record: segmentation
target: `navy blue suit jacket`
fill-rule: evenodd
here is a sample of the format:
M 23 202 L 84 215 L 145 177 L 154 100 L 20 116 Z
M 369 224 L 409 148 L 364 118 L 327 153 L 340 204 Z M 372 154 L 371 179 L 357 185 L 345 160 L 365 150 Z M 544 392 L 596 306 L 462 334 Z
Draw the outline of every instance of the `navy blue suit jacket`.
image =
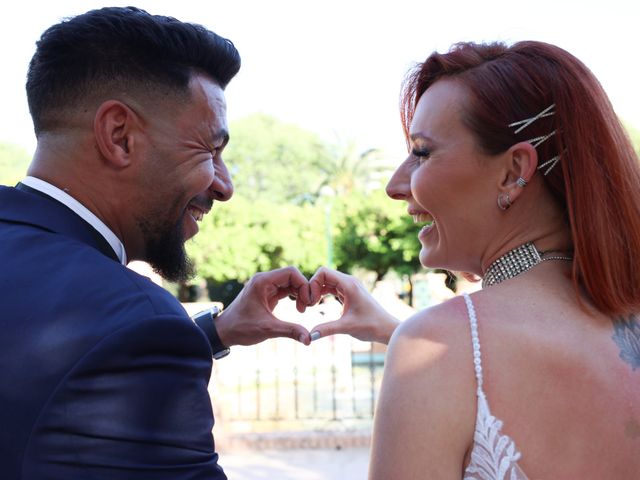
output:
M 0 186 L 0 418 L 0 478 L 5 480 L 78 479 L 227 479 L 217 461 L 212 434 L 213 416 L 207 388 L 212 366 L 211 349 L 205 334 L 193 323 L 177 300 L 163 289 L 115 261 L 91 227 L 67 207 L 43 195 Z

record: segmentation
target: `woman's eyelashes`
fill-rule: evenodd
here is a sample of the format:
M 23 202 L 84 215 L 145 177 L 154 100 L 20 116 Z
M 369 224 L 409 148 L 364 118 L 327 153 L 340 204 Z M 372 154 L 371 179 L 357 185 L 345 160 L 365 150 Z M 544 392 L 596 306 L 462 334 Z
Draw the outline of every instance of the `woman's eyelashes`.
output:
M 412 155 L 416 158 L 418 163 L 421 164 L 430 157 L 431 152 L 428 150 L 424 148 L 419 149 L 415 148 L 413 149 L 412 150 Z

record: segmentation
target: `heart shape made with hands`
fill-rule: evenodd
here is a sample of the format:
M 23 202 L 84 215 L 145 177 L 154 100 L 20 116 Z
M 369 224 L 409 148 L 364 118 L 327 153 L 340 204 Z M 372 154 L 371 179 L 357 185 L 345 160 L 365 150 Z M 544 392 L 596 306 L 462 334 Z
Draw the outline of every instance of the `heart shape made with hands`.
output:
M 240 345 L 253 345 L 270 338 L 289 337 L 307 345 L 313 340 L 335 334 L 348 334 L 359 340 L 387 343 L 399 322 L 379 304 L 357 278 L 322 266 L 308 281 L 295 267 L 286 267 L 276 270 L 255 274 L 232 303 L 216 319 L 216 329 L 223 344 L 227 346 Z M 279 301 L 290 297 L 295 303 L 295 312 L 292 307 L 286 310 L 287 301 L 278 310 Z M 318 321 L 322 322 L 308 329 L 304 326 Z M 307 311 L 316 315 L 301 316 Z M 331 297 L 339 301 L 330 303 Z
M 295 267 L 286 267 L 281 269 L 255 274 L 240 294 L 227 310 L 232 310 L 238 314 L 237 328 L 244 327 L 244 336 L 238 344 L 248 345 L 258 343 L 268 338 L 281 337 L 293 338 L 307 345 L 313 340 L 335 334 L 348 334 L 360 340 L 387 343 L 391 334 L 399 322 L 379 305 L 357 278 L 322 266 L 308 281 Z M 287 297 L 295 301 L 295 308 L 298 313 L 293 310 L 291 302 L 279 302 Z M 310 329 L 311 333 L 304 327 L 319 321 Z

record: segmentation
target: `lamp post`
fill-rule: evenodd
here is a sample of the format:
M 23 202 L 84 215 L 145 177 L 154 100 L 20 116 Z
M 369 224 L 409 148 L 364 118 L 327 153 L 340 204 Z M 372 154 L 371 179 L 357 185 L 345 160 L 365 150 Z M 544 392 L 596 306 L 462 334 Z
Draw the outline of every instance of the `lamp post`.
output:
M 327 247 L 327 265 L 329 268 L 333 268 L 333 248 L 332 229 L 331 214 L 332 206 L 332 202 L 330 201 L 325 207 L 325 227 Z
M 331 219 L 332 212 L 333 200 L 335 196 L 335 191 L 330 186 L 326 185 L 320 189 L 320 195 L 326 198 L 327 202 L 325 206 L 325 237 L 327 244 L 327 267 L 332 269 L 334 268 L 333 257 L 333 247 L 332 224 L 332 217 Z

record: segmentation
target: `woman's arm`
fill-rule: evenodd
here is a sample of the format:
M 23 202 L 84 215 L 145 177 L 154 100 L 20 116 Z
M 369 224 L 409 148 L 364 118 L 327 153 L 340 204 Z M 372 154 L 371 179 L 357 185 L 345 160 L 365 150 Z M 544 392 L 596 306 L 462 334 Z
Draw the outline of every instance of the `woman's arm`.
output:
M 475 383 L 470 336 L 464 315 L 462 299 L 456 299 L 442 305 L 419 313 L 402 324 L 393 335 L 387 352 L 383 382 L 375 417 L 372 453 L 369 480 L 460 479 L 463 474 L 465 457 L 473 439 L 476 406 Z

